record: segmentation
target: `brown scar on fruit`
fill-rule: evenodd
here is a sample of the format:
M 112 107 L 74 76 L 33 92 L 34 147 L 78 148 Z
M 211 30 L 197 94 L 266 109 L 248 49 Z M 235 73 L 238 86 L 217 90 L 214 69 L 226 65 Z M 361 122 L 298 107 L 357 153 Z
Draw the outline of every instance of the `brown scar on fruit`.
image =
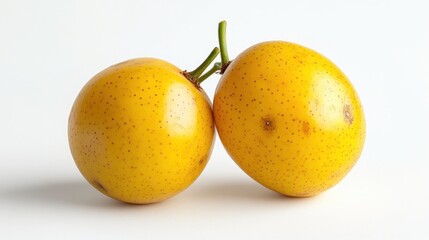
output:
M 345 104 L 343 108 L 343 113 L 345 121 L 350 125 L 352 124 L 354 119 L 352 110 L 350 105 L 349 104 Z
M 94 185 L 95 183 L 96 188 L 104 192 L 108 192 L 107 191 L 103 185 L 99 182 L 96 180 L 94 180 Z
M 274 119 L 271 115 L 267 115 L 267 116 L 261 118 L 262 122 L 262 126 L 266 132 L 267 131 L 270 132 L 274 130 L 275 128 L 275 123 Z
M 202 165 L 204 162 L 206 158 L 207 157 L 204 157 L 199 160 L 199 165 Z
M 307 121 L 303 121 L 302 126 L 303 131 L 306 136 L 308 136 L 310 133 L 310 125 Z

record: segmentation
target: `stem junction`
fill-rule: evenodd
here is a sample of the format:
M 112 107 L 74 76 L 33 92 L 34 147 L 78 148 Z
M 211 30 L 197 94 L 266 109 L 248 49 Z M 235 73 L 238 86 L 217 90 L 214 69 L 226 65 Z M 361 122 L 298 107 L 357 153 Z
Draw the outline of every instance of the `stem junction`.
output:
M 221 65 L 220 74 L 223 74 L 227 68 L 231 61 L 230 62 L 227 49 L 226 38 L 226 28 L 227 24 L 225 20 L 223 21 L 221 21 L 218 26 L 218 35 L 219 45 L 221 57 Z
M 214 60 L 218 55 L 220 51 L 218 47 L 215 47 L 201 65 L 199 66 L 194 70 L 190 72 L 184 71 L 182 73 L 184 76 L 198 87 L 200 83 L 206 79 L 215 72 L 218 70 L 212 70 L 216 67 L 215 66 L 202 76 L 202 75 L 207 68 Z

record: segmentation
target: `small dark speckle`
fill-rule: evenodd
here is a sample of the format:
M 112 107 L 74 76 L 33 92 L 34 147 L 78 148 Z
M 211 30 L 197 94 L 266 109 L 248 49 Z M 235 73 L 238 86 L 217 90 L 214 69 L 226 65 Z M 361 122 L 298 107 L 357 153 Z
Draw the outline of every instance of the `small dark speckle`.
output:
M 349 104 L 345 104 L 343 108 L 343 113 L 345 121 L 350 125 L 353 123 L 354 118 L 352 110 L 350 105 Z
M 305 135 L 308 136 L 310 133 L 310 125 L 307 121 L 303 121 L 302 124 L 302 128 Z
M 204 162 L 206 158 L 207 157 L 204 157 L 199 160 L 199 165 L 202 165 Z
M 262 122 L 262 125 L 265 131 L 271 132 L 272 131 L 275 129 L 275 123 L 274 118 L 270 115 L 266 115 L 268 116 L 265 116 L 261 118 Z
M 103 192 L 107 192 L 107 190 L 105 188 L 99 181 L 95 180 L 94 179 L 94 184 L 97 189 L 102 191 Z

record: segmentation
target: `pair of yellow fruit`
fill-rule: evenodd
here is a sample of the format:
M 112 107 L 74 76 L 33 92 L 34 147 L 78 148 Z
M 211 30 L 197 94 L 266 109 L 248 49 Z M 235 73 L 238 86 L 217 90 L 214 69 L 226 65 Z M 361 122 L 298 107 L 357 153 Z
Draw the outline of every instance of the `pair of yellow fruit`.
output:
M 211 154 L 214 142 L 215 124 L 224 146 L 232 158 L 249 176 L 268 188 L 285 195 L 299 197 L 313 196 L 335 185 L 347 174 L 359 157 L 365 140 L 365 121 L 359 97 L 346 77 L 331 61 L 314 51 L 296 44 L 279 41 L 264 42 L 253 46 L 243 52 L 234 61 L 229 61 L 225 41 L 225 21 L 219 24 L 219 38 L 222 63 L 216 63 L 207 74 L 201 75 L 219 52 L 217 47 L 201 66 L 192 72 L 186 72 L 163 60 L 148 58 L 133 59 L 107 68 L 92 78 L 80 92 L 72 108 L 69 119 L 69 141 L 72 154 L 79 169 L 88 182 L 104 194 L 124 202 L 142 204 L 162 201 L 182 191 L 192 184 L 204 169 Z M 208 97 L 199 86 L 200 82 L 219 69 L 222 75 L 214 97 L 213 109 Z

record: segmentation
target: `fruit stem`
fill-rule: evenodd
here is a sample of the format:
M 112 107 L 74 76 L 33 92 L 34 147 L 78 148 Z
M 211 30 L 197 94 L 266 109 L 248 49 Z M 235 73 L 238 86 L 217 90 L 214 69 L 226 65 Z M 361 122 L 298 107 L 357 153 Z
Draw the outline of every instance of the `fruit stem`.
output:
M 200 83 L 207 79 L 210 76 L 217 71 L 219 71 L 221 69 L 222 65 L 220 62 L 216 62 L 210 70 L 208 71 L 203 75 L 198 78 L 198 82 Z
M 210 64 L 212 63 L 215 58 L 216 58 L 220 51 L 218 47 L 215 47 L 211 52 L 208 57 L 204 60 L 204 62 L 194 70 L 184 74 L 189 78 L 192 80 L 200 82 L 199 79 L 199 78 Z M 206 78 L 208 77 L 207 75 Z
M 218 34 L 219 44 L 221 56 L 222 66 L 226 65 L 229 61 L 228 50 L 227 52 L 226 35 L 226 26 L 227 24 L 225 20 L 224 20 L 220 22 L 218 26 Z

